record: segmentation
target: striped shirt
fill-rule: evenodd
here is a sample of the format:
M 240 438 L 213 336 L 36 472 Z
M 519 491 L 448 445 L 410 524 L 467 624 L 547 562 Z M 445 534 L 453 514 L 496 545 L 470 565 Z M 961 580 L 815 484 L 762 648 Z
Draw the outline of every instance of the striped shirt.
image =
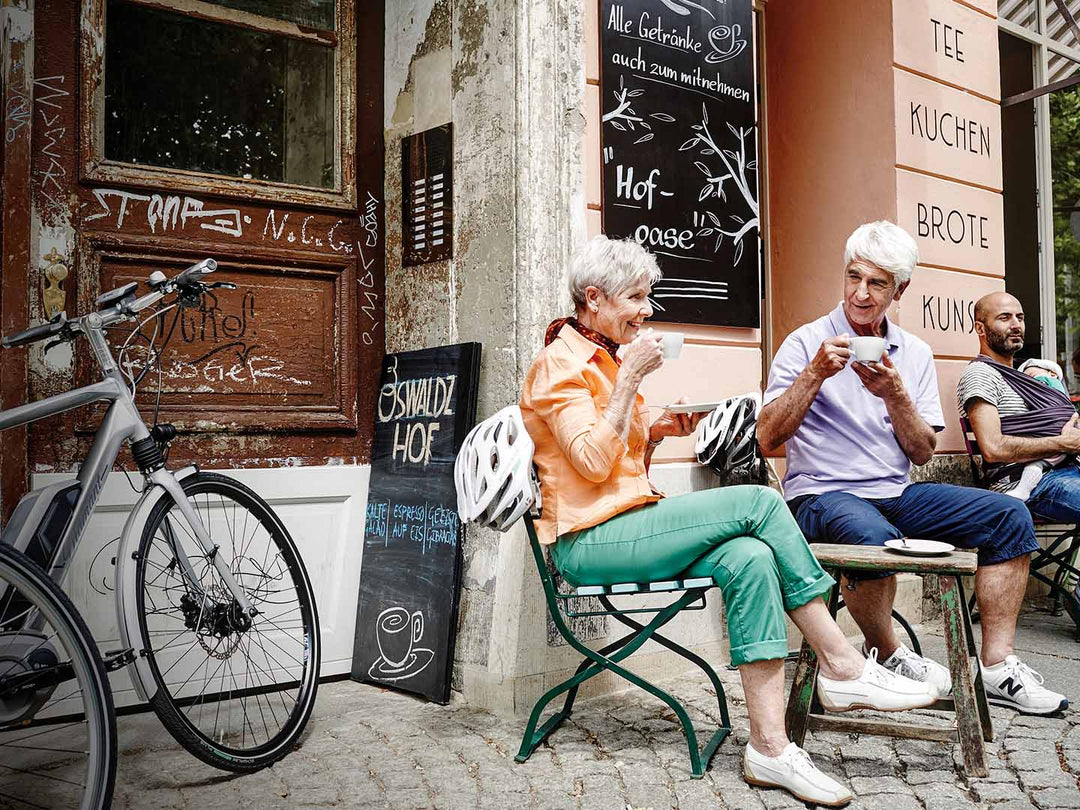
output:
M 969 418 L 966 405 L 976 398 L 995 406 L 1000 416 L 1023 414 L 1029 410 L 1023 400 L 996 369 L 984 362 L 972 362 L 966 367 L 957 386 L 957 406 L 962 417 Z M 1017 463 L 1007 464 L 992 464 L 984 461 L 984 472 L 991 479 L 1000 476 L 990 487 L 994 491 L 1007 492 L 1019 483 L 1019 474 L 1025 465 Z

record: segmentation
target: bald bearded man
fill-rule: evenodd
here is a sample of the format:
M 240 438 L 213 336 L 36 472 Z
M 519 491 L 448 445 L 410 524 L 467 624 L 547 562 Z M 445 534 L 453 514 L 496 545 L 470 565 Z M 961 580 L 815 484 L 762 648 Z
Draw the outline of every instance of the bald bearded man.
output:
M 1047 472 L 1025 501 L 1032 514 L 1063 523 L 1080 523 L 1080 469 L 1075 460 L 1080 451 L 1080 420 L 1066 396 L 1013 369 L 1014 356 L 1023 348 L 1026 328 L 1023 309 L 1018 299 L 1006 292 L 986 294 L 975 303 L 975 331 L 979 339 L 979 354 L 966 368 L 957 386 L 957 403 L 960 414 L 969 420 L 983 457 L 985 475 L 990 489 L 1005 493 L 1017 486 L 1025 464 L 1065 454 L 1066 460 Z M 998 689 L 992 672 L 985 681 L 990 700 L 1011 706 L 1016 700 Z M 1074 590 L 1065 602 L 1071 616 L 1080 626 L 1080 591 Z M 1011 683 L 1034 681 L 1028 668 L 1020 662 L 1023 671 L 1012 673 Z

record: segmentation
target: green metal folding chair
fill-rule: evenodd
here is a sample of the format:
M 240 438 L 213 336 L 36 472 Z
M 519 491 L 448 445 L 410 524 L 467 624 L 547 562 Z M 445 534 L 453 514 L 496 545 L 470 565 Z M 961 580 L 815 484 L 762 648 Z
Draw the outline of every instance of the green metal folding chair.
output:
M 551 689 L 538 700 L 531 714 L 516 761 L 524 762 L 570 714 L 580 685 L 605 670 L 611 671 L 666 703 L 677 716 L 687 739 L 693 779 L 702 777 L 718 747 L 731 730 L 724 689 L 715 671 L 704 659 L 659 633 L 660 629 L 683 610 L 702 610 L 706 607 L 705 592 L 716 585 L 711 578 L 703 577 L 653 582 L 616 584 L 609 586 L 583 586 L 568 592 L 558 590 L 548 567 L 544 551 L 537 538 L 532 516 L 525 515 L 525 523 L 550 614 L 561 635 L 575 650 L 585 656 L 574 675 Z M 721 725 L 699 751 L 695 730 L 683 705 L 669 693 L 623 667 L 621 663 L 640 648 L 650 638 L 702 668 L 716 691 Z M 573 633 L 563 615 L 567 617 L 610 616 L 629 628 L 630 632 L 599 650 L 592 650 Z M 616 608 L 610 601 L 611 596 L 658 594 L 680 594 L 664 607 Z M 538 728 L 539 719 L 547 704 L 566 692 L 563 707 Z M 597 611 L 578 607 L 584 599 L 596 599 L 605 609 Z M 628 616 L 640 613 L 656 613 L 645 625 Z

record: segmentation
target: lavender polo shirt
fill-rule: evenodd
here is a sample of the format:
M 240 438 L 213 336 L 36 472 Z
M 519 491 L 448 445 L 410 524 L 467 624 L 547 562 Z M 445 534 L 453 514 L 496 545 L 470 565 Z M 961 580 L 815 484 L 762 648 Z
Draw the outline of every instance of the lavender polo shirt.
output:
M 824 382 L 799 429 L 786 444 L 787 468 L 783 491 L 786 499 L 841 490 L 864 498 L 898 497 L 909 483 L 908 474 L 911 466 L 894 433 L 884 401 L 867 390 L 850 365 Z M 938 432 L 944 428 L 932 351 L 927 343 L 885 320 L 889 359 L 896 366 L 919 415 Z M 841 304 L 833 312 L 797 329 L 787 337 L 774 358 L 764 398 L 765 405 L 782 395 L 811 361 L 824 339 L 855 331 L 846 318 Z

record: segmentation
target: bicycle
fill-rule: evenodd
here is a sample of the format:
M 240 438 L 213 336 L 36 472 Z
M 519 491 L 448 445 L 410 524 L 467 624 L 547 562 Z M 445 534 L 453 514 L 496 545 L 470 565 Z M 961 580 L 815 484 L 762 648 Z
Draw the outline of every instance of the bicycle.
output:
M 0 763 L 0 808 L 79 808 L 85 810 L 109 807 L 113 790 L 117 751 L 117 733 L 112 699 L 104 666 L 89 630 L 64 592 L 28 556 L 0 543 L 0 750 L 4 755 Z M 36 630 L 21 629 L 32 615 Z
M 51 320 L 0 340 L 5 349 L 51 339 L 44 349 L 85 337 L 102 376 L 99 381 L 0 413 L 0 431 L 97 402 L 109 404 L 76 479 L 55 483 L 29 493 L 19 502 L 0 541 L 26 553 L 59 585 L 123 443 L 127 441 L 145 485 L 119 539 L 115 559 L 116 605 L 122 648 L 103 657 L 108 671 L 127 667 L 138 696 L 152 707 L 173 737 L 200 760 L 227 771 L 246 772 L 262 769 L 286 755 L 303 731 L 316 699 L 321 653 L 317 612 L 310 580 L 287 529 L 268 504 L 248 487 L 226 476 L 189 467 L 174 473 L 165 468 L 168 449 L 177 432 L 170 424 L 145 423 L 133 398 L 139 382 L 157 367 L 160 397 L 161 360 L 183 309 L 197 307 L 213 288 L 235 289 L 235 284 L 203 280 L 218 267 L 213 259 L 204 259 L 170 280 L 157 270 L 148 277 L 150 292 L 137 297 L 137 281 L 98 296 L 96 311 L 70 320 L 62 313 Z M 122 364 L 136 336 L 147 343 L 145 360 L 136 375 L 136 364 L 117 365 L 105 331 L 132 322 L 138 323 L 117 355 Z M 148 340 L 141 330 L 152 320 L 156 327 Z M 21 630 L 38 631 L 32 615 Z M 167 332 L 164 325 L 171 310 L 174 316 Z M 5 751 L 0 727 L 0 756 Z

